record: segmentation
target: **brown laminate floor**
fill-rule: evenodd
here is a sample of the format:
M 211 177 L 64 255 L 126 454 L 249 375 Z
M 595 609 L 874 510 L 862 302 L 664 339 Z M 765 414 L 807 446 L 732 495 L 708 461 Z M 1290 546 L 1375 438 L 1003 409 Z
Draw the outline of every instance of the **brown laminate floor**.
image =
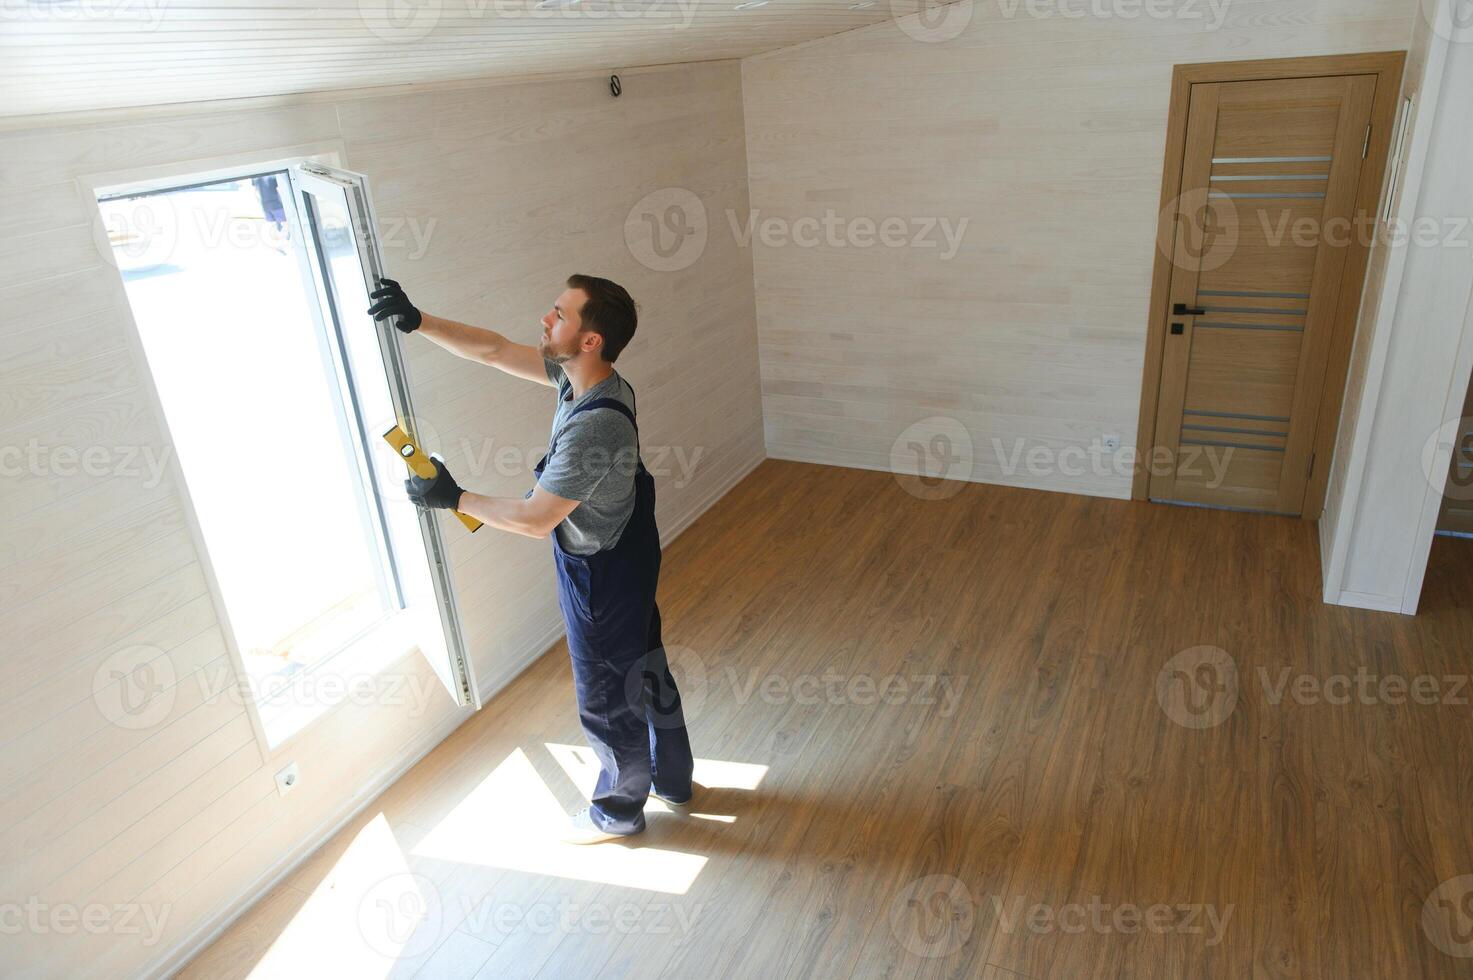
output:
M 593 779 L 576 721 L 564 646 L 557 645 L 194 961 L 182 977 L 307 976 L 746 978 L 811 977 L 1125 978 L 1272 977 L 1381 978 L 1473 976 L 1473 876 L 1473 777 L 1473 690 L 1473 540 L 1437 540 L 1419 617 L 1329 607 L 1321 602 L 1315 526 L 1302 521 L 969 484 L 945 500 L 917 499 L 890 475 L 768 460 L 667 549 L 661 591 L 667 641 L 685 692 L 702 793 L 687 816 L 651 803 L 648 832 L 627 842 L 578 849 L 551 838 Z

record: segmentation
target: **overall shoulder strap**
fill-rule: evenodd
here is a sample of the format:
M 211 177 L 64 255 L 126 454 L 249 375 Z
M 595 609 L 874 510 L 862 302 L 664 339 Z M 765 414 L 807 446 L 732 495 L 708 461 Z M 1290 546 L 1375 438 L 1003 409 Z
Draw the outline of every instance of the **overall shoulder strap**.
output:
M 618 400 L 610 398 L 598 398 L 576 407 L 564 420 L 561 426 L 565 427 L 572 418 L 582 412 L 598 408 L 610 408 L 625 416 L 634 428 L 636 433 L 636 442 L 638 447 L 638 427 L 634 414 L 628 406 Z M 562 432 L 561 427 L 553 438 L 550 451 L 555 451 L 557 444 Z
M 633 411 L 624 403 L 612 398 L 599 398 L 580 405 L 569 414 L 568 420 L 582 412 L 598 408 L 611 408 L 623 414 L 637 430 L 637 423 Z

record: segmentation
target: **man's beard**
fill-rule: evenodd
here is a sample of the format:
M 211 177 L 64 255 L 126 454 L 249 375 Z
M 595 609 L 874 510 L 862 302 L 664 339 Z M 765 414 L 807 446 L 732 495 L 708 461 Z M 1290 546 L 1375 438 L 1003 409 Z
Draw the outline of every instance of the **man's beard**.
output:
M 552 347 L 548 338 L 544 337 L 539 339 L 538 350 L 542 356 L 556 364 L 562 364 L 576 356 L 576 349 L 557 351 Z

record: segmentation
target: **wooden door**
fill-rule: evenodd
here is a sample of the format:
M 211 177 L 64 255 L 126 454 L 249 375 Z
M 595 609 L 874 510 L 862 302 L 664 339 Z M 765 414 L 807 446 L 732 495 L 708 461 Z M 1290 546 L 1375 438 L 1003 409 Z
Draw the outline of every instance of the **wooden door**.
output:
M 1166 334 L 1155 428 L 1158 457 L 1151 463 L 1150 498 L 1295 515 L 1301 514 L 1311 470 L 1320 403 L 1349 253 L 1368 234 L 1369 220 L 1355 201 L 1367 148 L 1377 75 L 1355 74 L 1193 84 L 1191 90 L 1171 261 Z
M 1470 387 L 1462 414 L 1454 447 L 1441 511 L 1439 517 L 1438 530 L 1463 534 L 1473 535 L 1473 386 Z

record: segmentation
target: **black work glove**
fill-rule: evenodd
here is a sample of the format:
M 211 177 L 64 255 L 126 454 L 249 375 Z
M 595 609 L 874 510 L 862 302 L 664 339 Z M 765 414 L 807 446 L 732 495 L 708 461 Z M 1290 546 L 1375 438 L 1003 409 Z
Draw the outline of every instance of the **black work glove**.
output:
M 425 479 L 415 475 L 405 481 L 406 493 L 412 503 L 430 508 L 458 509 L 463 491 L 440 459 L 432 456 L 431 460 L 436 468 L 436 476 L 432 479 Z
M 396 318 L 393 322 L 394 326 L 403 333 L 411 333 L 421 325 L 422 317 L 419 311 L 411 304 L 399 283 L 391 279 L 380 277 L 377 281 L 379 288 L 370 294 L 370 299 L 378 301 L 366 311 L 376 322 L 392 316 Z

